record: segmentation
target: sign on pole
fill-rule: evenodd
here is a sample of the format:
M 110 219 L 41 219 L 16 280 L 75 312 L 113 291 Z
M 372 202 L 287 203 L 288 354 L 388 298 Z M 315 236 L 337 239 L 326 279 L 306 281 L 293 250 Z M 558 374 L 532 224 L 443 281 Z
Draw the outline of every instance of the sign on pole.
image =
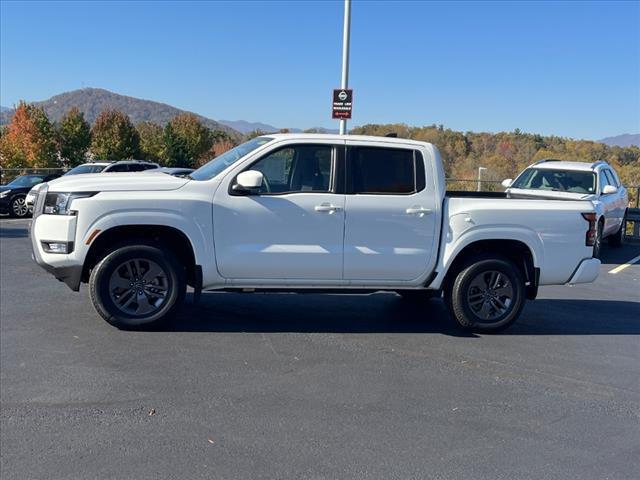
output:
M 351 119 L 352 113 L 352 97 L 353 99 L 352 89 L 333 89 L 332 117 L 334 119 Z

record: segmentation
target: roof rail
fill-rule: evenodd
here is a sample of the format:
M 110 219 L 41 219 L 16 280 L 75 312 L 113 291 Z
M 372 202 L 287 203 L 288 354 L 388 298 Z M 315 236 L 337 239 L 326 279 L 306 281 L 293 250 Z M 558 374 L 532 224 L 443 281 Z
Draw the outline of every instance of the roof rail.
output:
M 390 132 L 385 135 L 385 137 L 392 138 L 397 138 L 398 136 L 399 135 L 395 132 Z
M 543 159 L 536 162 L 532 165 L 537 165 L 542 163 L 551 162 L 558 162 L 562 160 L 549 158 L 547 159 Z

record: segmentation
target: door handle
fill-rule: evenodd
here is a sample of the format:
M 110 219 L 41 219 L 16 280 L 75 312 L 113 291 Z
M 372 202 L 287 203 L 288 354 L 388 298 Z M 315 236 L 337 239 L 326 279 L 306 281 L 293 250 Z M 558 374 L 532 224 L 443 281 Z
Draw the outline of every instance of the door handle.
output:
M 406 214 L 411 215 L 417 215 L 421 217 L 427 214 L 431 214 L 432 210 L 427 208 L 416 206 L 415 206 L 406 209 Z
M 333 212 L 341 210 L 341 207 L 328 203 L 322 203 L 322 204 L 315 206 L 314 209 L 317 212 L 326 212 L 333 213 Z

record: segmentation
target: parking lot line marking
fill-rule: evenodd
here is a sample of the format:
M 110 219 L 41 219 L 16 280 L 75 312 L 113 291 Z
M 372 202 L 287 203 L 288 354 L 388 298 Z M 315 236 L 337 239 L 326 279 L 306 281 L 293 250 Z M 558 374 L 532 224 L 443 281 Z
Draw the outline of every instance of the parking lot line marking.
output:
M 640 261 L 640 255 L 638 255 L 627 262 L 616 267 L 608 272 L 610 274 L 616 274 L 625 269 L 631 265 L 639 261 Z

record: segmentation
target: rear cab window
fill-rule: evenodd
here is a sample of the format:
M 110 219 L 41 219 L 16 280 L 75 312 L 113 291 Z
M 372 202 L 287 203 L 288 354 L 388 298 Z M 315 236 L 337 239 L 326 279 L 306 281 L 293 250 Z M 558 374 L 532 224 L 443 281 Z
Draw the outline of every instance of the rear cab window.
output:
M 347 184 L 346 193 L 351 194 L 408 195 L 421 191 L 425 188 L 425 174 L 423 157 L 419 151 L 407 148 L 395 148 L 360 146 L 351 146 L 348 151 L 347 174 Z

